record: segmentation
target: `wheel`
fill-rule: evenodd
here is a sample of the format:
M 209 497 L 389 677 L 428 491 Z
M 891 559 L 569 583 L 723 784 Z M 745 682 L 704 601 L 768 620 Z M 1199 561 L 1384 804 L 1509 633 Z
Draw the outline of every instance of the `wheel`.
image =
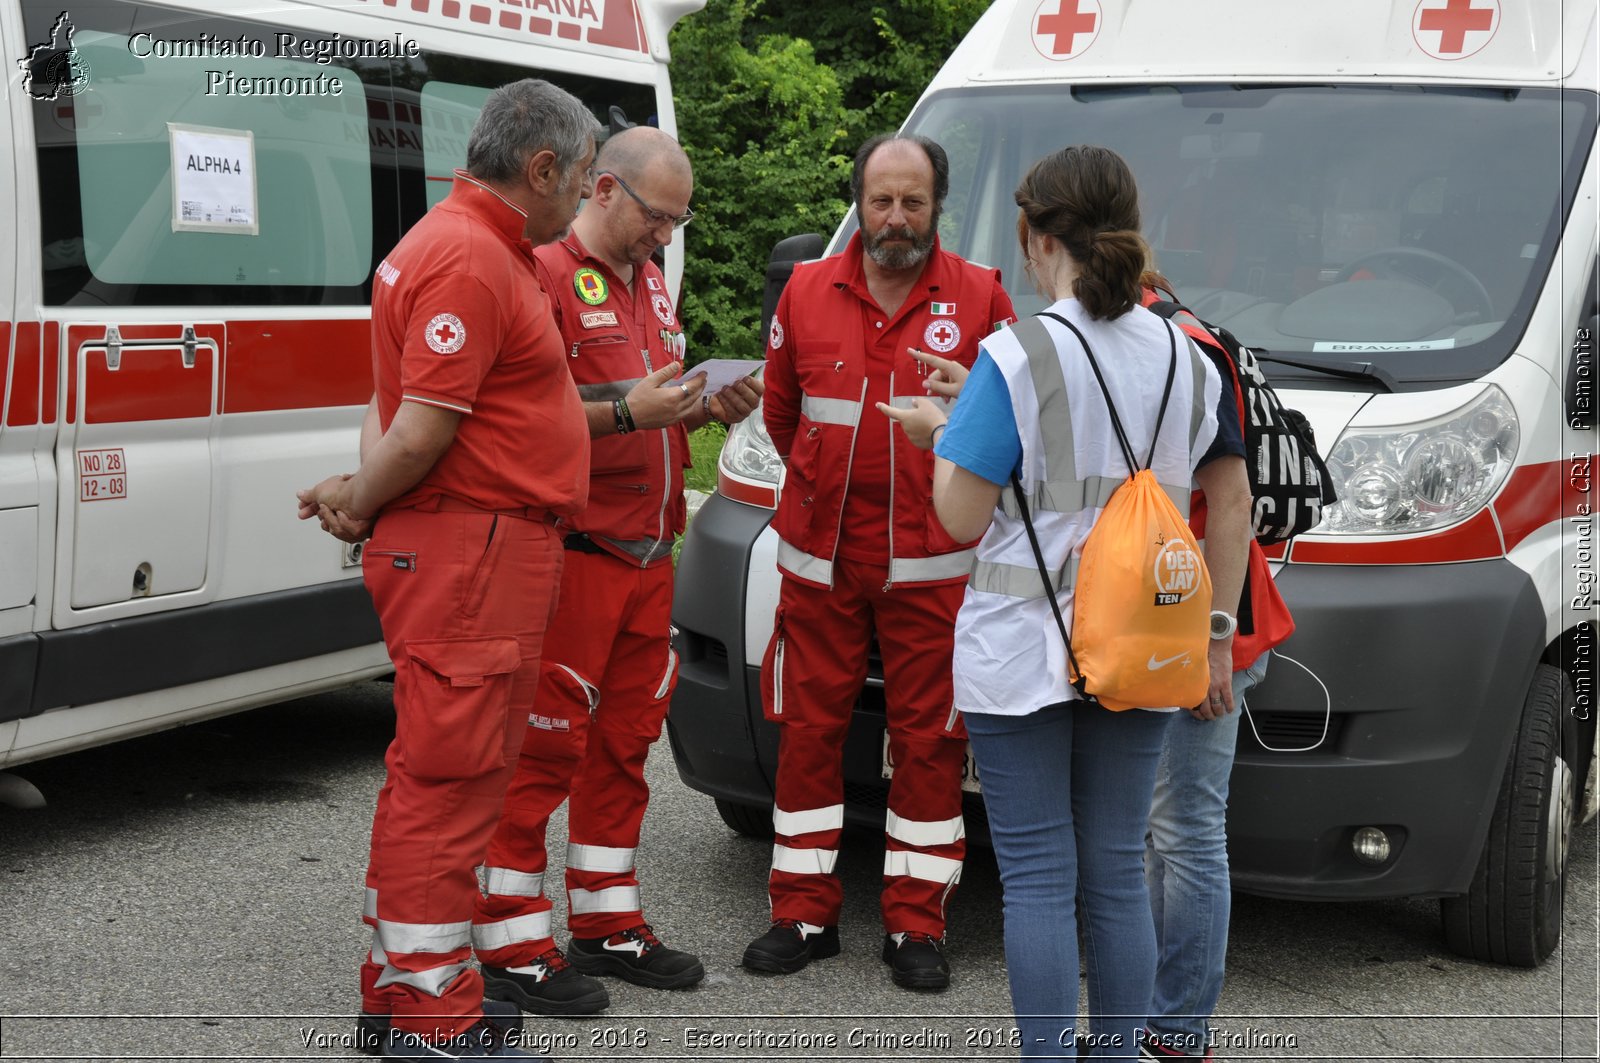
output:
M 771 839 L 774 834 L 771 806 L 758 807 L 737 803 L 720 798 L 714 798 L 715 806 L 724 823 L 738 834 L 756 839 Z
M 1381 271 L 1380 275 L 1397 276 L 1417 282 L 1435 291 L 1448 300 L 1458 312 L 1477 312 L 1482 321 L 1493 320 L 1493 306 L 1487 290 L 1479 279 L 1462 264 L 1444 255 L 1421 248 L 1405 246 L 1396 246 L 1365 254 L 1347 264 L 1337 273 L 1336 281 L 1346 281 L 1362 270 Z
M 1575 729 L 1566 726 L 1569 695 L 1566 673 L 1548 664 L 1539 664 L 1530 686 L 1480 861 L 1467 895 L 1441 900 L 1441 917 L 1446 944 L 1455 952 L 1482 961 L 1533 968 L 1555 949 L 1561 934 L 1568 845 L 1573 818 L 1577 775 L 1572 766 L 1578 751 L 1571 747 Z

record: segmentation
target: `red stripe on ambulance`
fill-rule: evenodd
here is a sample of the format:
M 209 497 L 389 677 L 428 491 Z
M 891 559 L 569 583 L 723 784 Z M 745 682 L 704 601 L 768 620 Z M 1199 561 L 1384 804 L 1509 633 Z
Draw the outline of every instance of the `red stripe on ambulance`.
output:
M 11 362 L 11 397 L 6 423 L 10 426 L 33 426 L 39 423 L 40 327 L 39 322 L 18 322 L 16 329 L 16 337 Z
M 222 413 L 236 413 L 367 404 L 372 395 L 370 323 L 363 318 L 314 321 L 229 321 L 228 342 L 224 359 Z

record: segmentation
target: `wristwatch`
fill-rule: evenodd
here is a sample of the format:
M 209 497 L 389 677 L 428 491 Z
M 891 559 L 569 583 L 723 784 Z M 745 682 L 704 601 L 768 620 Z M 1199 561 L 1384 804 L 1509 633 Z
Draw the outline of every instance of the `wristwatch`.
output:
M 1210 613 L 1210 639 L 1215 640 L 1226 639 L 1234 634 L 1237 628 L 1237 621 L 1235 617 L 1222 610 L 1215 610 Z

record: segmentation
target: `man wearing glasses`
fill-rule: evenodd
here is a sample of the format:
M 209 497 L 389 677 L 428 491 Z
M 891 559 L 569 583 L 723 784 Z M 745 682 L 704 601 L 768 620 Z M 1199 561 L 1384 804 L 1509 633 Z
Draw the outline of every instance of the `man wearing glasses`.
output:
M 472 932 L 488 995 L 544 1014 L 591 1015 L 609 1005 L 608 991 L 590 974 L 614 975 L 649 988 L 685 989 L 704 978 L 698 958 L 663 944 L 644 919 L 634 858 L 649 792 L 643 774 L 648 749 L 660 736 L 678 666 L 670 645 L 671 549 L 686 520 L 682 469 L 689 464 L 687 433 L 714 418 L 731 424 L 758 407 L 763 385 L 752 378 L 711 395 L 702 394 L 705 377 L 677 383 L 685 340 L 662 273 L 651 257 L 693 218 L 691 165 L 676 140 L 652 127 L 634 127 L 610 137 L 595 160 L 595 191 L 565 239 L 535 250 L 536 270 L 550 301 L 591 431 L 591 487 L 587 509 L 562 523 L 566 564 L 522 753 L 481 876 L 484 893 Z M 566 876 L 570 943 L 565 954 L 554 943 L 544 879 L 548 864 L 545 837 L 549 816 L 570 796 Z

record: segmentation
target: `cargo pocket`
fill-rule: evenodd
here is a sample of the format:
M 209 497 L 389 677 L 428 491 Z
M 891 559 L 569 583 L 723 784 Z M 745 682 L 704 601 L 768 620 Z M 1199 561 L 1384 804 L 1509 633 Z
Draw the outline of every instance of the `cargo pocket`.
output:
M 761 671 L 763 712 L 766 719 L 779 723 L 783 717 L 783 704 L 785 689 L 784 671 L 785 645 L 784 612 L 781 606 L 776 613 L 773 633 L 763 659 Z
M 418 777 L 437 780 L 473 778 L 504 767 L 507 719 L 514 675 L 521 663 L 521 653 L 515 636 L 470 638 L 412 641 L 405 644 L 406 705 L 397 715 L 397 730 L 407 770 Z

